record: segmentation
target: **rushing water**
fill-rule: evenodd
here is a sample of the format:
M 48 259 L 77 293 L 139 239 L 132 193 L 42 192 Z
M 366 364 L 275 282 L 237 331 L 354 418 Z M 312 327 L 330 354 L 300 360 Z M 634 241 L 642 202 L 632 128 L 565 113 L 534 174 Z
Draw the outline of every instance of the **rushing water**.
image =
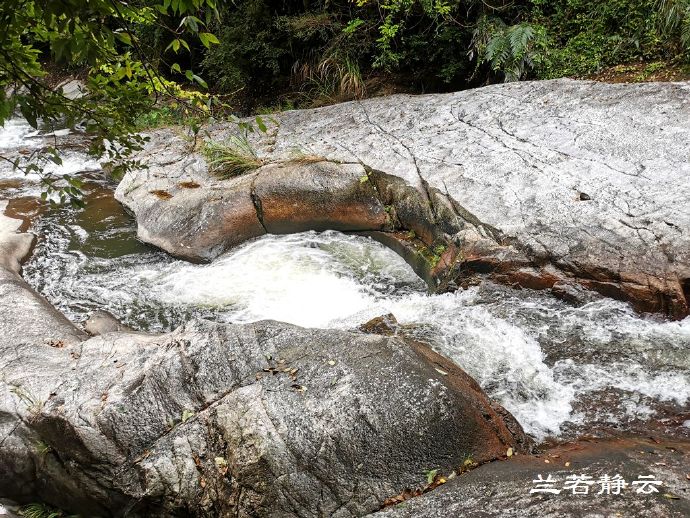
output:
M 657 430 L 681 435 L 688 434 L 690 390 L 690 318 L 678 323 L 639 317 L 625 304 L 601 298 L 577 308 L 541 292 L 510 289 L 488 283 L 452 294 L 428 295 L 424 284 L 398 255 L 369 239 L 332 232 L 263 237 L 248 243 L 204 266 L 177 260 L 136 240 L 134 222 L 112 198 L 112 186 L 91 182 L 86 210 L 49 208 L 32 225 L 40 240 L 24 274 L 27 280 L 74 321 L 82 321 L 93 309 L 107 309 L 137 330 L 166 331 L 195 316 L 226 322 L 249 322 L 268 318 L 311 327 L 352 329 L 378 315 L 392 313 L 400 324 L 400 332 L 423 339 L 467 370 L 489 394 L 512 412 L 527 431 L 540 440 L 548 436 L 566 438 L 586 433 L 609 433 L 613 430 Z

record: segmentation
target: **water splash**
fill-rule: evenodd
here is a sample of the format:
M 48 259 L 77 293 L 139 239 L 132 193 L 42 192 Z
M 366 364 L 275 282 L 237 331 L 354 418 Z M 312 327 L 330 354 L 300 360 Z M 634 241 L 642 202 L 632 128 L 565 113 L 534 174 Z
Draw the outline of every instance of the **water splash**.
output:
M 399 256 L 370 239 L 331 232 L 264 237 L 246 244 L 208 264 L 200 265 L 179 261 L 135 241 L 133 224 L 124 214 L 95 218 L 63 208 L 61 214 L 48 215 L 39 224 L 38 233 L 44 237 L 26 271 L 26 278 L 72 319 L 81 320 L 93 309 L 107 308 L 133 327 L 152 330 L 170 329 L 190 318 L 201 317 L 226 322 L 249 322 L 264 319 L 274 319 L 310 327 L 350 329 L 376 316 L 392 312 L 408 334 L 421 338 L 465 369 L 492 396 L 513 413 L 527 431 L 538 439 L 580 432 L 590 425 L 594 414 L 576 410 L 589 395 L 599 390 L 619 389 L 658 401 L 686 405 L 690 396 L 690 318 L 682 322 L 667 322 L 637 317 L 626 304 L 602 299 L 579 308 L 567 305 L 543 292 L 519 291 L 487 283 L 469 290 L 439 295 L 427 295 L 425 285 Z M 651 419 L 657 411 L 648 404 L 627 397 L 611 407 L 612 416 L 598 416 L 601 420 Z

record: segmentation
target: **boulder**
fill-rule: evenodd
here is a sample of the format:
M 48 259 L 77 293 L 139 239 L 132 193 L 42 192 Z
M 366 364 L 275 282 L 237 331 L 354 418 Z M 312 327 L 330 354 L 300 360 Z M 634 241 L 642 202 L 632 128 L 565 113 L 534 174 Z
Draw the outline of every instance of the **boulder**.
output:
M 107 311 L 101 310 L 97 310 L 90 314 L 88 319 L 83 324 L 84 329 L 89 335 L 94 336 L 102 335 L 102 334 L 121 331 L 134 332 L 134 330 L 123 324 L 114 315 Z
M 0 465 L 9 476 L 0 479 L 0 493 L 20 501 L 36 495 L 59 507 L 87 514 L 113 514 L 124 508 L 132 516 L 167 516 L 184 512 L 199 516 L 359 516 L 378 509 L 387 497 L 424 483 L 427 470 L 458 470 L 468 456 L 481 463 L 504 456 L 509 448 L 525 452 L 528 441 L 516 423 L 506 424 L 475 382 L 455 365 L 422 344 L 404 339 L 333 330 L 311 330 L 274 322 L 234 325 L 195 321 L 160 337 L 115 332 L 60 347 L 26 343 L 17 354 L 11 354 L 7 345 L 0 344 L 0 416 Z
M 456 93 L 415 96 L 399 95 L 352 102 L 311 110 L 296 110 L 273 115 L 277 123 L 264 135 L 255 134 L 253 144 L 266 165 L 245 178 L 218 181 L 209 176 L 202 155 L 189 151 L 182 138 L 170 136 L 170 130 L 151 133 L 152 141 L 141 156 L 152 169 L 128 172 L 116 196 L 136 214 L 142 238 L 181 256 L 209 259 L 246 239 L 263 233 L 328 228 L 389 233 L 380 239 L 394 245 L 436 291 L 471 284 L 475 276 L 489 276 L 498 282 L 568 294 L 582 287 L 632 303 L 639 311 L 660 312 L 677 319 L 687 315 L 690 295 L 690 213 L 685 202 L 690 195 L 688 149 L 690 142 L 690 85 L 683 83 L 608 84 L 564 79 L 496 85 Z M 188 204 L 203 207 L 223 195 L 245 200 L 232 206 L 247 218 L 208 217 L 204 210 L 190 210 Z M 349 179 L 354 165 L 363 166 L 373 190 L 359 189 Z M 262 229 L 255 219 L 266 204 L 279 221 Z M 189 176 L 206 188 L 194 193 L 178 190 L 179 179 Z M 234 127 L 220 124 L 209 129 L 210 139 L 223 141 Z M 327 167 L 294 159 L 296 149 L 308 157 L 321 157 Z M 169 192 L 174 198 L 156 198 L 155 191 Z M 270 189 L 252 190 L 252 178 L 256 187 L 270 185 Z M 389 219 L 382 219 L 381 206 Z

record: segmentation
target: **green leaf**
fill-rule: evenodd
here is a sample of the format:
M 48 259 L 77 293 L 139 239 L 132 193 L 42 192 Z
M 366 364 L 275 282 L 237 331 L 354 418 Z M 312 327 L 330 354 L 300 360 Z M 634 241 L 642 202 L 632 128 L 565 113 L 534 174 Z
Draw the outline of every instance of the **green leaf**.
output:
M 361 18 L 357 18 L 350 21 L 345 28 L 343 28 L 342 32 L 346 34 L 351 34 L 355 32 L 364 22 Z
M 193 74 L 192 79 L 203 88 L 207 90 L 208 86 L 205 80 L 203 80 L 200 76 Z
M 219 44 L 220 42 L 216 36 L 214 34 L 206 32 L 200 32 L 199 37 L 203 45 L 208 48 L 213 44 Z
M 132 41 L 131 37 L 128 33 L 120 32 L 115 32 L 114 34 L 116 38 L 127 45 L 132 45 Z
M 173 72 L 182 73 L 180 65 L 178 63 L 174 63 L 171 67 L 171 71 Z
M 266 133 L 267 131 L 267 127 L 263 120 L 260 116 L 256 116 L 255 120 L 259 129 L 262 133 Z
M 435 470 L 431 470 L 426 473 L 427 481 L 428 484 L 432 484 L 434 481 L 438 472 L 438 469 L 433 469 Z

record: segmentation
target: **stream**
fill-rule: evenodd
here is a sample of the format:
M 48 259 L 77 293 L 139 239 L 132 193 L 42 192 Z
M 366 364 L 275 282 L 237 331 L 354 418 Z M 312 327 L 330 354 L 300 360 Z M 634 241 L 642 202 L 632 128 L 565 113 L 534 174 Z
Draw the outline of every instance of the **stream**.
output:
M 566 440 L 585 435 L 603 436 L 630 433 L 690 436 L 690 317 L 678 323 L 636 314 L 627 304 L 595 296 L 587 304 L 576 306 L 557 299 L 546 292 L 512 289 L 487 282 L 460 292 L 429 296 L 424 284 L 398 255 L 370 239 L 336 232 L 312 232 L 283 236 L 270 235 L 251 241 L 205 265 L 180 261 L 136 239 L 136 223 L 113 198 L 114 185 L 102 179 L 95 162 L 73 151 L 58 171 L 81 175 L 86 182 L 86 208 L 82 210 L 39 203 L 37 178 L 26 177 L 4 165 L 0 169 L 0 199 L 11 199 L 7 213 L 30 218 L 32 231 L 40 237 L 33 255 L 24 267 L 23 277 L 71 320 L 81 323 L 94 309 L 108 310 L 134 329 L 157 332 L 171 330 L 190 318 L 198 317 L 223 322 L 245 322 L 273 319 L 308 327 L 353 329 L 379 315 L 392 313 L 400 324 L 397 332 L 423 340 L 466 370 L 487 392 L 513 414 L 529 434 L 538 440 Z M 40 144 L 22 122 L 10 121 L 0 132 L 0 152 L 21 153 Z

